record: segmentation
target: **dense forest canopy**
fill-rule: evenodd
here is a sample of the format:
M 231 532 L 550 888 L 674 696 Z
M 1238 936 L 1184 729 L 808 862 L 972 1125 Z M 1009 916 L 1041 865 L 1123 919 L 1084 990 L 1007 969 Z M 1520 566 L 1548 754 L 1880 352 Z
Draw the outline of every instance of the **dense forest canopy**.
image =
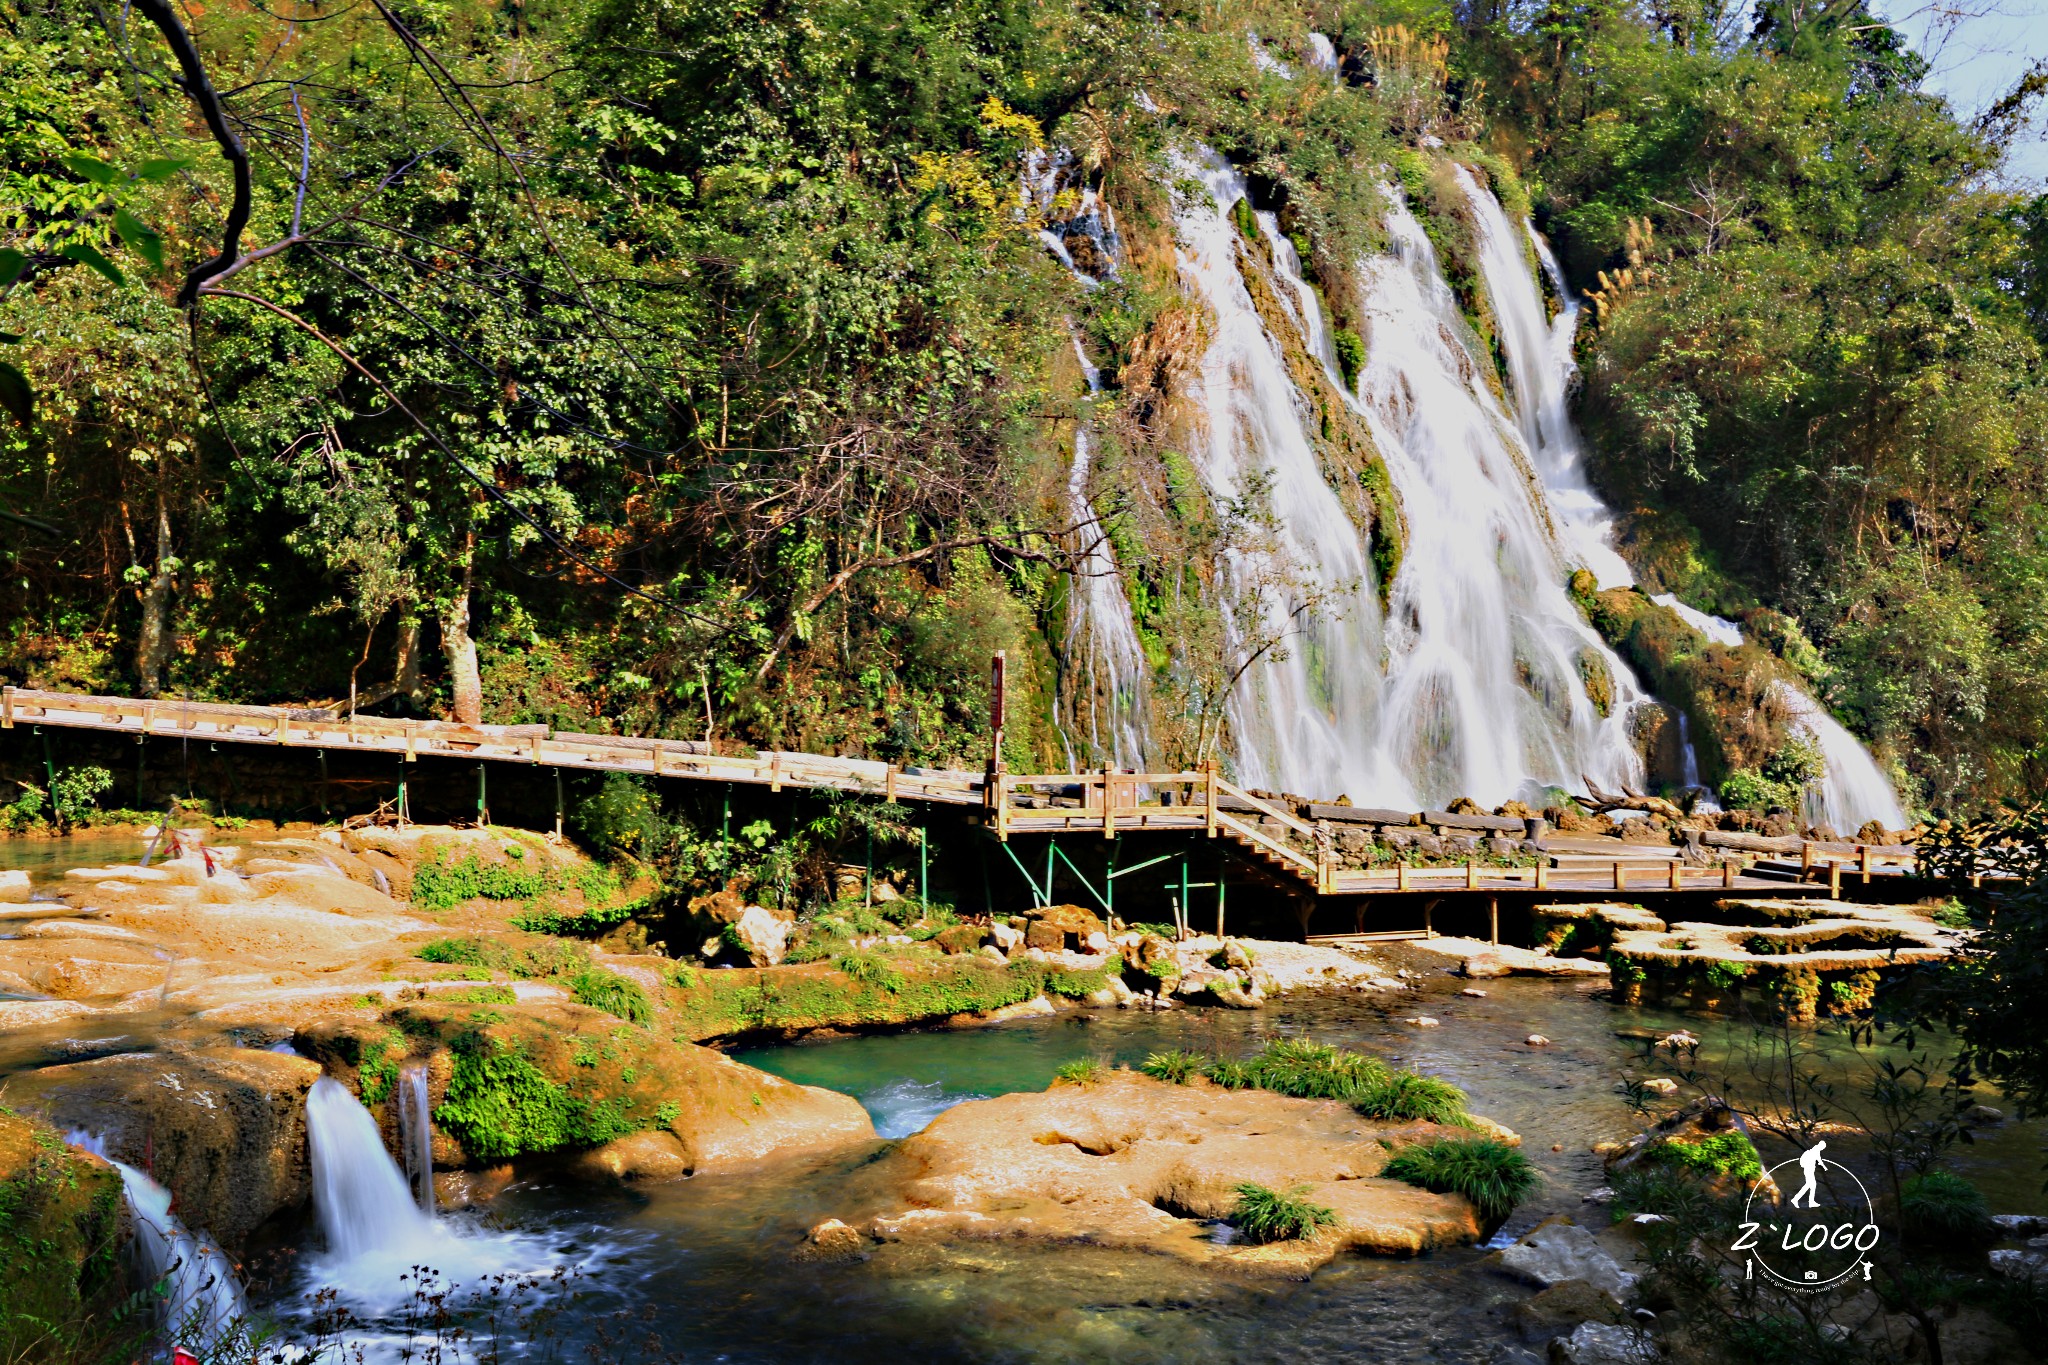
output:
M 1282 219 L 1342 322 L 1346 271 L 1382 243 L 1385 185 L 1427 199 L 1429 157 L 1476 165 L 1555 242 L 1570 284 L 1593 298 L 1580 334 L 1581 416 L 1646 582 L 1749 624 L 1891 763 L 1912 807 L 1955 810 L 2039 788 L 2048 726 L 2048 203 L 1995 188 L 2031 89 L 1970 123 L 1920 87 L 1926 64 L 1857 0 L 1728 11 L 1706 4 L 1443 5 L 1433 0 L 1126 5 L 1113 0 L 565 0 L 99 6 L 52 0 L 11 5 L 0 23 L 5 199 L 0 393 L 20 415 L 0 435 L 0 674 L 35 685 L 256 700 L 327 698 L 473 718 L 717 737 L 926 763 L 973 761 L 991 651 L 1010 651 L 1015 760 L 1052 756 L 1073 516 L 1062 496 L 1083 389 L 1069 323 L 1106 373 L 1094 498 L 1126 563 L 1147 650 L 1183 709 L 1203 704 L 1198 658 L 1221 629 L 1176 590 L 1217 547 L 1216 516 L 1187 508 L 1158 416 L 1201 333 L 1172 277 L 1169 148 L 1200 140 L 1232 160 Z M 1115 206 L 1133 266 L 1091 290 L 1045 251 L 1023 170 L 1053 156 Z M 1151 487 L 1180 522 L 1175 556 L 1134 535 Z M 187 32 L 219 101 L 218 133 L 180 67 L 171 34 Z M 1335 45 L 1337 80 L 1296 78 L 1313 31 Z M 247 149 L 246 202 L 222 136 Z

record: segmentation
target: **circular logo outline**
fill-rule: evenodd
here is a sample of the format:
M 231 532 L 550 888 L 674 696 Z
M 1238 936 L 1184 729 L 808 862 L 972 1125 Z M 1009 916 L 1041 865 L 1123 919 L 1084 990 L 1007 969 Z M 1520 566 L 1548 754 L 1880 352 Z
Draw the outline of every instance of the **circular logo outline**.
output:
M 1822 1293 L 1847 1281 L 1860 1266 L 1865 1267 L 1864 1279 L 1869 1279 L 1869 1254 L 1882 1236 L 1876 1217 L 1874 1204 L 1860 1179 L 1844 1164 L 1819 1157 L 1816 1170 L 1829 1169 L 1839 1171 L 1854 1183 L 1865 1207 L 1864 1224 L 1876 1233 L 1868 1247 L 1852 1245 L 1856 1252 L 1856 1258 L 1836 1274 L 1824 1280 L 1794 1279 L 1773 1268 L 1759 1246 L 1743 1247 L 1739 1236 L 1733 1249 L 1746 1252 L 1751 1266 L 1760 1266 L 1767 1277 L 1780 1287 L 1802 1293 Z M 1755 1200 L 1767 1180 L 1774 1189 L 1782 1190 L 1775 1180 L 1775 1172 L 1788 1166 L 1801 1166 L 1801 1158 L 1793 1157 L 1771 1166 L 1754 1182 L 1745 1201 L 1743 1226 L 1760 1232 L 1767 1224 L 1760 1220 L 1751 1222 L 1750 1215 Z

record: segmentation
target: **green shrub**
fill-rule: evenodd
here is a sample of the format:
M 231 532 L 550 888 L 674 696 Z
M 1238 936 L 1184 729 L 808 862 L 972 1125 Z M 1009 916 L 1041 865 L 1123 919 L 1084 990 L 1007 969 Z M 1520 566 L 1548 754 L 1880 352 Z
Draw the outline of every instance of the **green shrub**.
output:
M 1367 354 L 1365 345 L 1359 334 L 1349 329 L 1339 328 L 1333 333 L 1333 346 L 1342 377 L 1347 388 L 1355 387 L 1358 374 L 1362 370 Z
M 1237 1089 L 1258 1088 L 1259 1082 L 1255 1068 L 1246 1061 L 1219 1061 L 1211 1062 L 1204 1070 L 1205 1076 L 1214 1084 L 1227 1089 Z
M 601 968 L 592 967 L 578 973 L 570 979 L 568 984 L 573 997 L 580 1003 L 606 1012 L 635 1024 L 645 1025 L 651 1021 L 653 1014 L 651 1005 L 643 989 L 637 982 Z
M 871 950 L 855 950 L 843 954 L 834 960 L 834 967 L 847 978 L 859 984 L 875 987 L 893 994 L 900 992 L 905 984 L 903 974 L 881 955 Z
M 1937 1170 L 1909 1178 L 1903 1184 L 1899 1199 L 1901 1224 L 1907 1233 L 1936 1243 L 1954 1245 L 1989 1241 L 1995 1233 L 1989 1209 L 1983 1193 L 1967 1179 L 1948 1171 Z
M 1388 1068 L 1374 1058 L 1301 1039 L 1273 1039 L 1249 1062 L 1261 1087 L 1292 1097 L 1348 1100 L 1367 1087 L 1384 1081 Z
M 453 999 L 468 1003 L 495 1005 L 507 1005 L 516 1003 L 516 993 L 507 985 L 482 985 L 451 993 Z
M 1361 1116 L 1386 1121 L 1421 1121 L 1450 1126 L 1468 1126 L 1467 1098 L 1461 1090 L 1445 1081 L 1407 1071 L 1393 1071 L 1363 1085 L 1351 1100 L 1354 1108 Z
M 1308 1201 L 1305 1196 L 1310 1187 L 1305 1184 L 1280 1192 L 1248 1181 L 1236 1186 L 1237 1200 L 1229 1218 L 1248 1242 L 1261 1244 L 1312 1237 L 1321 1229 L 1338 1222 L 1334 1210 Z
M 54 813 L 60 825 L 68 827 L 82 820 L 97 804 L 98 797 L 114 785 L 113 776 L 107 769 L 95 766 L 75 766 L 64 769 L 56 775 L 49 794 Z
M 1436 1192 L 1462 1195 L 1475 1206 L 1483 1221 L 1493 1225 L 1505 1220 L 1517 1203 L 1532 1191 L 1538 1182 L 1537 1170 L 1519 1150 L 1495 1139 L 1441 1139 L 1403 1149 L 1387 1162 L 1380 1174 Z
M 1705 975 L 1711 986 L 1719 990 L 1727 990 L 1743 979 L 1748 974 L 1745 964 L 1721 961 L 1712 963 L 1707 967 Z
M 471 937 L 436 939 L 417 950 L 415 955 L 422 960 L 434 963 L 478 966 L 491 965 L 487 956 L 488 947 L 482 940 Z
M 1971 918 L 1967 907 L 1960 901 L 1952 898 L 1933 912 L 1931 918 L 1938 925 L 1949 928 L 1966 928 L 1971 926 Z
M 1094 1059 L 1082 1059 L 1063 1064 L 1055 1070 L 1053 1084 L 1082 1086 L 1094 1084 L 1104 1076 L 1104 1068 L 1100 1062 Z
M 1652 1146 L 1645 1155 L 1645 1159 L 1686 1171 L 1715 1176 L 1729 1176 L 1745 1181 L 1752 1181 L 1764 1174 L 1760 1158 L 1752 1142 L 1746 1134 L 1732 1129 L 1695 1142 L 1662 1141 Z
M 1184 1085 L 1193 1077 L 1203 1072 L 1205 1064 L 1210 1060 L 1198 1054 L 1181 1050 L 1169 1050 L 1150 1054 L 1138 1068 L 1141 1073 L 1156 1080 Z

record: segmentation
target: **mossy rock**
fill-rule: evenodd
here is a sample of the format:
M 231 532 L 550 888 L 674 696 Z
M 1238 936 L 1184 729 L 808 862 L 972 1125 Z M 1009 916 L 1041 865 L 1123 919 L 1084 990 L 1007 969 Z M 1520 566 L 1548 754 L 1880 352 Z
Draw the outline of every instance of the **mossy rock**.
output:
M 594 1008 L 555 1002 L 525 1002 L 503 1009 L 429 1000 L 386 1012 L 379 1019 L 332 1018 L 302 1028 L 294 1041 L 377 1111 L 388 1145 L 397 1148 L 395 1077 L 409 1066 L 425 1067 L 438 1164 L 483 1166 L 519 1157 L 591 1149 L 644 1131 L 667 1130 L 681 1142 L 690 1171 L 794 1148 L 810 1148 L 873 1136 L 866 1113 L 849 1097 L 784 1081 L 686 1041 L 675 1041 Z
M 922 952 L 890 959 L 894 972 L 877 981 L 856 981 L 826 962 L 774 968 L 697 971 L 669 985 L 664 1002 L 678 1022 L 678 1036 L 696 1040 L 723 1039 L 759 1033 L 794 1034 L 816 1029 L 886 1026 L 988 1011 L 1049 994 L 1078 999 L 1103 988 L 1122 963 L 1113 957 L 1104 969 L 1077 972 L 1020 959 L 1005 966 L 971 953 L 939 958 Z
M 54 1127 L 0 1108 L 0 1360 L 62 1360 L 99 1358 L 90 1345 L 107 1328 L 107 1311 L 126 1288 L 125 1260 L 119 1253 L 129 1231 L 119 1174 L 108 1163 L 68 1147 Z M 123 1360 L 138 1351 L 109 1356 Z

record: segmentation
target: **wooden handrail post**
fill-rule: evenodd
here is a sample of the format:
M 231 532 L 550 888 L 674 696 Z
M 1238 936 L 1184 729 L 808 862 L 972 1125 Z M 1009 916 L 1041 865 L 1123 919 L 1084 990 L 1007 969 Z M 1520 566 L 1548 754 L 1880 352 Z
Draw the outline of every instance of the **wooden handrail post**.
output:
M 1007 842 L 1009 831 L 1009 775 L 999 771 L 994 774 L 997 833 L 998 841 Z
M 1623 863 L 1619 859 L 1613 861 L 1612 870 L 1612 890 L 1621 891 L 1626 890 L 1626 878 Z
M 1682 859 L 1674 858 L 1671 862 L 1669 872 L 1669 889 L 1674 891 L 1683 889 L 1682 874 Z
M 1315 841 L 1317 866 L 1317 887 L 1319 894 L 1329 894 L 1334 880 L 1333 850 L 1330 826 L 1328 820 L 1318 820 L 1316 827 Z
M 892 763 L 887 766 L 885 777 L 885 797 L 886 801 L 893 804 L 897 801 L 897 787 L 898 769 L 896 764 Z
M 275 708 L 276 717 L 274 734 L 280 745 L 287 747 L 290 743 L 288 710 L 283 707 Z
M 13 715 L 15 686 L 9 685 L 0 690 L 0 728 L 9 729 L 14 728 L 14 719 Z
M 1831 859 L 1828 864 L 1829 870 L 1829 887 L 1831 899 L 1839 900 L 1841 895 L 1841 869 L 1842 865 L 1840 861 Z
M 1724 860 L 1722 865 L 1723 871 L 1723 877 L 1722 884 L 1724 889 L 1732 889 L 1735 884 L 1738 864 L 1732 860 Z
M 1862 884 L 1866 885 L 1870 884 L 1872 873 L 1872 860 L 1871 849 L 1868 844 L 1859 844 L 1860 875 Z
M 1103 797 L 1102 825 L 1104 838 L 1112 840 L 1115 836 L 1115 814 L 1116 796 L 1114 770 L 1106 764 L 1102 771 Z
M 1410 869 L 1405 857 L 1397 866 L 1397 889 L 1403 891 L 1410 890 L 1410 885 L 1409 875 Z
M 1813 858 L 1813 849 L 1810 841 L 1802 840 L 1801 847 L 1801 881 L 1810 880 Z
M 1207 837 L 1214 838 L 1218 831 L 1218 774 L 1215 759 L 1205 760 L 1204 785 L 1206 809 L 1205 814 L 1205 829 Z
M 1548 878 L 1549 866 L 1547 856 L 1539 853 L 1537 862 L 1534 869 L 1534 882 L 1536 889 L 1540 891 L 1548 889 Z
M 779 752 L 771 756 L 770 767 L 770 782 L 771 792 L 776 793 L 781 791 L 782 781 Z
M 1466 879 L 1466 889 L 1477 889 L 1479 883 L 1477 862 L 1475 858 L 1468 857 L 1465 865 Z

